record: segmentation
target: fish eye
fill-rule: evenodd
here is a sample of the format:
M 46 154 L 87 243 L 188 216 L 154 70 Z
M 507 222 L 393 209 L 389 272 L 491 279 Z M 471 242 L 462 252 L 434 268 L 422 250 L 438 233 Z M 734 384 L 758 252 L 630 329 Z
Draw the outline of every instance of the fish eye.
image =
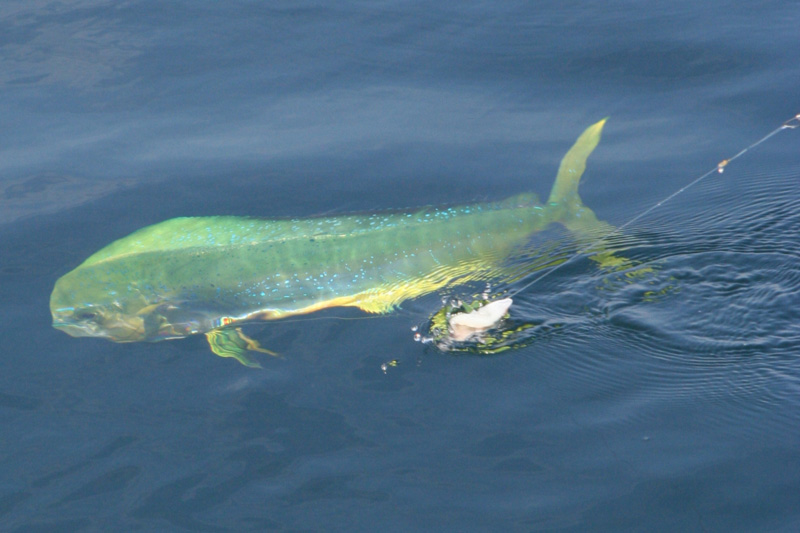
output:
M 81 311 L 83 312 L 76 313 L 76 317 L 80 320 L 91 320 L 97 317 L 97 313 L 89 311 Z

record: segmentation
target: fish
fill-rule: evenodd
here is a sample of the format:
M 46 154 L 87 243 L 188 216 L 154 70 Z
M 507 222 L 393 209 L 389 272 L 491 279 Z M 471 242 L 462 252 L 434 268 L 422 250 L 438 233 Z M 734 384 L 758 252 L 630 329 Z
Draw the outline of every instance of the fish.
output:
M 558 223 L 586 241 L 614 229 L 583 204 L 577 190 L 589 156 L 598 144 L 606 118 L 586 128 L 563 158 L 547 202 L 541 204 L 535 194 L 523 193 L 504 200 L 459 206 L 289 219 L 268 219 L 233 216 L 178 217 L 145 227 L 104 247 L 56 281 L 50 300 L 53 327 L 75 337 L 98 337 L 117 342 L 152 342 L 204 334 L 213 353 L 234 359 L 247 366 L 261 366 L 251 352 L 273 353 L 245 335 L 240 326 L 248 322 L 276 320 L 336 307 L 355 307 L 367 313 L 382 314 L 395 310 L 404 301 L 471 282 L 505 282 L 517 274 L 506 263 L 536 233 Z M 606 251 L 605 261 L 614 260 Z

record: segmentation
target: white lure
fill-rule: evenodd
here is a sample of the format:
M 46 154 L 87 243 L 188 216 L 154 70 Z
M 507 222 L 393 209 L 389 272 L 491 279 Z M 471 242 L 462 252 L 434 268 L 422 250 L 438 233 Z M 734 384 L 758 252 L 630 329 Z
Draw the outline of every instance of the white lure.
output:
M 476 334 L 487 330 L 496 325 L 506 314 L 512 303 L 512 298 L 507 298 L 491 302 L 471 312 L 459 313 L 451 315 L 448 321 L 450 332 L 451 339 L 459 342 L 464 341 Z

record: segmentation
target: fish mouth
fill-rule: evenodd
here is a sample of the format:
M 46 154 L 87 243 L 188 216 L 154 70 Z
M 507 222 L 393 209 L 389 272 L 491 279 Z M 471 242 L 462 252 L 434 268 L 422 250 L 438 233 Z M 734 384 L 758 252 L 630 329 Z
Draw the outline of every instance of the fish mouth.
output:
M 77 323 L 69 319 L 65 319 L 61 317 L 54 317 L 53 324 L 54 328 L 64 332 L 73 337 L 89 337 L 102 338 L 117 342 L 133 342 L 143 339 L 143 331 L 136 325 L 121 321 L 116 321 L 112 324 L 100 324 L 92 322 L 83 322 Z
M 65 322 L 58 322 L 54 321 L 53 326 L 54 328 L 62 331 L 73 337 L 94 337 L 105 336 L 95 331 L 92 331 L 87 327 Z
M 54 328 L 64 332 L 73 337 L 95 337 L 106 338 L 112 340 L 117 340 L 110 333 L 92 325 L 69 323 L 71 322 L 55 321 L 54 320 L 53 325 Z

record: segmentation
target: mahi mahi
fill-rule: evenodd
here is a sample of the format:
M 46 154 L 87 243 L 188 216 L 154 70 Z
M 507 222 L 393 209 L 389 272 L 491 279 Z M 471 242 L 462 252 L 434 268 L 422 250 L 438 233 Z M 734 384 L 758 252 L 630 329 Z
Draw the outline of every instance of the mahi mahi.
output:
M 339 306 L 353 306 L 369 313 L 388 313 L 403 301 L 470 281 L 505 281 L 511 277 L 506 261 L 538 231 L 558 222 L 583 239 L 609 232 L 611 226 L 601 221 L 581 202 L 577 188 L 588 157 L 599 142 L 605 119 L 587 128 L 562 160 L 548 202 L 540 205 L 533 194 L 522 194 L 500 202 L 361 215 L 276 220 L 229 216 L 175 218 L 143 228 L 102 248 L 56 282 L 50 301 L 54 327 L 74 336 L 103 337 L 117 342 L 156 341 L 204 333 L 213 352 L 251 366 L 259 366 L 246 352 L 264 350 L 237 327 L 248 321 L 277 319 Z

